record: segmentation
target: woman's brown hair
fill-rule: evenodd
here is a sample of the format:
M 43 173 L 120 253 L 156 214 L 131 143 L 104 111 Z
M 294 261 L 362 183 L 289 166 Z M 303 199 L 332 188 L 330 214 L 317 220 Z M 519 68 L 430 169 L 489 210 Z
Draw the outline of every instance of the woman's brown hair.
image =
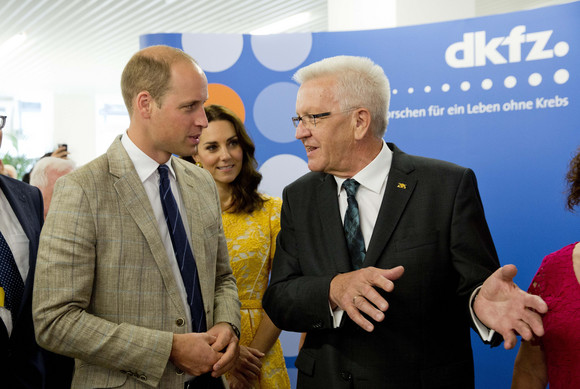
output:
M 567 171 L 566 180 L 568 187 L 567 208 L 572 211 L 580 202 L 580 147 L 579 147 L 576 154 L 570 162 L 570 167 L 568 173 Z

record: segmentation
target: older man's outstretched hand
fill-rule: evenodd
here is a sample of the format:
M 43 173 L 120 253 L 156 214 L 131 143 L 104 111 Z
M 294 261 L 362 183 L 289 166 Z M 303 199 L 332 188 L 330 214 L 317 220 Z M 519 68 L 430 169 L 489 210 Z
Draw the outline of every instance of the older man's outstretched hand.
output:
M 514 283 L 513 279 L 517 273 L 517 268 L 513 265 L 505 265 L 493 273 L 483 284 L 474 302 L 474 311 L 480 321 L 503 336 L 505 349 L 511 349 L 516 345 L 517 341 L 516 335 L 519 334 L 524 340 L 530 340 L 535 336 L 543 336 L 544 332 L 541 315 L 547 312 L 548 308 L 546 303 L 538 296 L 529 294 L 522 290 Z

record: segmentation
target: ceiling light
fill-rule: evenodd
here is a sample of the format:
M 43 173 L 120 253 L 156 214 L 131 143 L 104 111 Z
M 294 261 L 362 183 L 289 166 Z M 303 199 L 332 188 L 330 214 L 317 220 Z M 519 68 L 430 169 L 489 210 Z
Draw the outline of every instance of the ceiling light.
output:
M 19 47 L 26 39 L 26 33 L 22 32 L 13 36 L 0 45 L 0 52 L 1 52 L 5 53 L 10 52 Z
M 262 27 L 249 32 L 253 35 L 258 35 L 273 34 L 283 32 L 306 23 L 311 20 L 311 16 L 310 12 L 304 12 L 297 14 Z

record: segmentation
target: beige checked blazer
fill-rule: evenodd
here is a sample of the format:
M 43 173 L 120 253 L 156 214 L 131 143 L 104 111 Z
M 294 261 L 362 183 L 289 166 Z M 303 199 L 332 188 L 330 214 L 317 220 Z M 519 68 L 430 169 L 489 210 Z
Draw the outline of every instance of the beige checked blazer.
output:
M 33 299 L 33 312 L 37 339 L 41 347 L 76 358 L 72 388 L 151 388 L 183 388 L 185 377 L 169 360 L 173 334 L 187 332 L 184 307 L 147 195 L 133 164 L 118 137 L 105 154 L 57 181 L 49 212 L 41 235 Z M 206 313 L 208 329 L 218 322 L 228 322 L 240 326 L 240 308 L 235 279 L 231 271 L 222 225 L 218 196 L 214 181 L 209 173 L 173 156 L 172 162 L 186 210 Z

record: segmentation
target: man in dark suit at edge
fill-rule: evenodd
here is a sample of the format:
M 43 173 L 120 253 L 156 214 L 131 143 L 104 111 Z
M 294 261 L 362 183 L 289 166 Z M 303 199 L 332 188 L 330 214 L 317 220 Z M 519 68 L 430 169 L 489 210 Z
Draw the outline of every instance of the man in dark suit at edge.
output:
M 0 386 L 4 388 L 16 389 L 63 388 L 71 385 L 73 359 L 51 353 L 39 347 L 35 339 L 31 308 L 33 282 L 40 231 L 43 223 L 43 202 L 41 193 L 37 188 L 11 178 L 0 175 L 0 341 Z M 0 116 L 0 146 L 2 142 L 2 130 L 6 122 L 6 116 Z
M 512 264 L 501 268 L 485 218 L 474 173 L 469 169 L 446 162 L 406 154 L 393 144 L 384 142 L 390 93 L 389 82 L 381 67 L 366 58 L 341 56 L 326 59 L 300 69 L 293 78 L 301 85 L 297 96 L 295 124 L 297 137 L 305 145 L 310 172 L 285 188 L 279 235 L 270 284 L 263 301 L 264 309 L 280 329 L 308 333 L 297 358 L 298 388 L 474 388 L 474 377 L 469 328 L 473 327 L 486 343 L 503 335 L 505 349 L 516 345 L 516 333 L 526 339 L 544 334 L 540 314 L 548 309 L 541 299 L 523 292 L 512 282 L 517 270 Z

